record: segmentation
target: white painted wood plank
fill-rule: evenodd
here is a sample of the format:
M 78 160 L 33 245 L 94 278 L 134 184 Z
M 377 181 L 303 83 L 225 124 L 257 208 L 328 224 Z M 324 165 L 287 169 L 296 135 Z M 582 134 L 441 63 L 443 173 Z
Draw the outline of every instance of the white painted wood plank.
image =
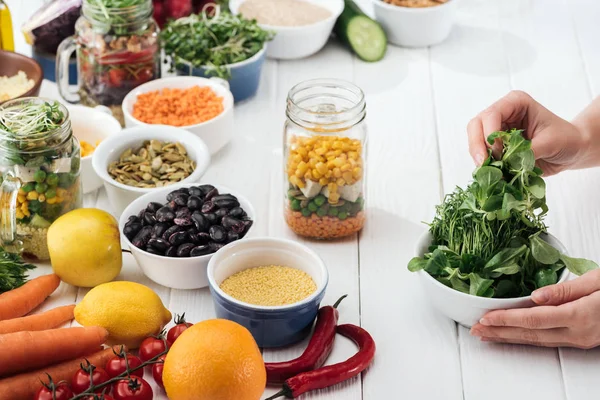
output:
M 420 399 L 462 399 L 461 373 L 455 323 L 439 314 L 428 304 L 416 275 L 406 269 L 408 262 L 414 255 L 416 239 L 428 229 L 421 221 L 430 221 L 441 195 L 439 162 L 430 77 L 428 49 L 407 50 L 390 46 L 386 57 L 381 63 L 371 64 L 356 61 L 356 82 L 367 91 L 368 120 L 370 135 L 369 141 L 367 214 L 368 220 L 359 240 L 360 262 L 361 319 L 363 327 L 370 331 L 377 343 L 378 351 L 374 364 L 363 379 L 363 394 L 365 399 L 393 398 Z M 438 372 L 433 380 L 430 371 L 433 365 Z

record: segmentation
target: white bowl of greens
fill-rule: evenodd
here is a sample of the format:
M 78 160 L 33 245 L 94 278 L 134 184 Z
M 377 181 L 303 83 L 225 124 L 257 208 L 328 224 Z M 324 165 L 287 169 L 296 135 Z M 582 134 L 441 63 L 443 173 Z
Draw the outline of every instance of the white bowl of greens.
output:
M 502 156 L 498 161 L 489 157 L 483 165 L 475 170 L 472 183 L 465 189 L 459 188 L 445 197 L 443 203 L 436 207 L 436 214 L 428 232 L 418 242 L 415 257 L 409 262 L 408 269 L 419 274 L 424 289 L 432 304 L 445 315 L 463 325 L 471 327 L 489 310 L 528 307 L 534 305 L 529 295 L 536 289 L 566 280 L 569 272 L 580 275 L 599 266 L 593 261 L 567 256 L 565 247 L 554 237 L 548 234 L 544 219 L 547 212 L 545 182 L 541 177 L 542 171 L 536 167 L 530 141 L 522 137 L 522 131 L 514 130 L 508 132 L 495 132 L 488 139 L 491 145 L 496 139 L 503 142 Z

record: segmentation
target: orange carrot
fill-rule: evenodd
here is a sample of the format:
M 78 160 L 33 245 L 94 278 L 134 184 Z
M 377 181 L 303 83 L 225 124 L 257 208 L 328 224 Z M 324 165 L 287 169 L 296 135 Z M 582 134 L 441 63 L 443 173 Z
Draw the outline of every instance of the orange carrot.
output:
M 39 331 L 56 328 L 69 321 L 74 318 L 74 311 L 75 305 L 68 305 L 49 310 L 43 313 L 8 320 L 0 321 L 0 334 L 4 334 L 25 331 Z
M 162 124 L 176 126 L 186 126 L 198 124 L 211 119 L 222 113 L 224 109 L 223 102 L 223 98 L 218 96 L 210 87 L 206 87 L 194 86 L 187 89 L 172 89 L 166 88 L 161 91 L 155 91 L 139 94 L 136 101 L 133 106 L 133 117 L 145 123 L 152 124 Z
M 49 296 L 56 290 L 60 283 L 60 278 L 54 274 L 49 274 L 30 280 L 22 286 L 16 289 L 0 294 L 0 321 L 24 316 L 38 306 Z
M 24 373 L 0 380 L 0 400 L 31 400 L 41 385 L 41 381 L 48 383 L 47 373 L 51 376 L 54 382 L 58 382 L 63 380 L 70 381 L 72 377 L 80 367 L 80 364 L 85 362 L 85 358 L 92 364 L 103 368 L 107 361 L 114 356 L 113 350 L 118 352 L 121 346 L 115 346 L 110 348 L 90 354 L 85 357 L 81 357 L 68 361 L 31 372 Z
M 101 327 L 74 327 L 31 332 L 19 332 L 0 335 L 0 377 L 49 365 L 82 356 L 93 351 L 105 342 L 108 336 L 108 331 Z

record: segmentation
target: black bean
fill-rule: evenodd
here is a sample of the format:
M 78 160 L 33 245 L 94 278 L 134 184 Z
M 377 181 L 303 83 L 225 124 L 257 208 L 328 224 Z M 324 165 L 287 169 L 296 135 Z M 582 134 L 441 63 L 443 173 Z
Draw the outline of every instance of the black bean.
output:
M 211 224 L 209 220 L 201 213 L 197 211 L 191 215 L 191 217 L 194 222 L 196 229 L 200 232 L 208 232 L 208 230 Z
M 215 211 L 215 214 L 218 218 L 220 222 L 222 218 L 228 214 L 228 210 L 224 208 L 222 208 Z
M 133 245 L 139 248 L 144 248 L 147 244 L 151 236 L 153 228 L 150 226 L 145 226 L 140 229 L 140 230 L 135 236 L 132 241 Z
M 208 213 L 203 216 L 209 221 L 210 225 L 214 225 L 219 223 L 219 218 L 213 213 Z
M 177 257 L 177 248 L 176 246 L 172 246 L 168 248 L 165 253 L 165 256 L 170 257 Z
M 143 217 L 146 211 L 146 209 L 142 209 L 138 214 L 139 215 L 137 215 L 139 219 L 140 217 L 140 220 L 143 220 Z
M 210 236 L 208 233 L 204 232 L 201 232 L 197 234 L 197 235 L 199 242 L 199 244 L 207 244 L 210 240 Z
M 163 222 L 159 222 L 154 225 L 153 230 L 152 237 L 157 238 L 161 238 L 165 231 L 171 226 L 169 223 Z
M 188 241 L 189 239 L 189 235 L 184 231 L 182 232 L 176 232 L 172 234 L 169 238 L 169 242 L 174 246 L 178 246 Z
M 188 199 L 187 203 L 187 207 L 192 211 L 201 209 L 203 203 L 201 198 L 197 196 L 190 196 Z
M 230 194 L 221 194 L 213 197 L 211 200 L 215 201 L 216 200 L 226 200 L 224 199 L 238 200 L 237 197 L 234 196 Z
M 207 213 L 213 212 L 217 207 L 215 205 L 212 201 L 207 201 L 202 205 L 201 210 L 201 212 L 206 214 Z
M 187 194 L 181 193 L 175 196 L 172 201 L 179 206 L 181 206 L 182 207 L 187 205 L 187 202 L 189 197 Z
M 223 247 L 224 247 L 224 245 L 223 243 L 219 243 L 211 242 L 208 244 L 213 253 L 217 251 Z
M 136 215 L 131 215 L 128 219 L 128 223 L 131 222 L 139 222 L 141 221 L 139 217 Z
M 169 202 L 165 205 L 165 206 L 169 208 L 174 211 L 175 211 L 179 208 L 178 204 L 176 204 L 174 200 Z
M 237 200 L 231 199 L 223 199 L 217 200 L 213 199 L 212 201 L 217 207 L 222 208 L 228 209 L 228 210 L 239 206 L 240 204 Z
M 208 193 L 214 189 L 215 189 L 214 186 L 207 184 L 197 187 L 202 191 L 202 196 L 206 196 Z
M 157 223 L 157 218 L 156 220 L 155 214 L 148 212 L 147 211 L 144 215 L 144 224 L 153 226 L 154 225 Z
M 185 207 L 181 207 L 183 208 L 178 209 L 175 214 L 176 218 L 182 218 L 191 217 L 192 212 L 191 212 L 189 208 Z
M 163 233 L 162 238 L 162 239 L 169 240 L 172 234 L 173 235 L 175 233 L 183 230 L 183 228 L 177 225 L 174 225 L 170 227 Z
M 149 246 L 161 252 L 161 254 L 165 254 L 163 253 L 170 247 L 170 243 L 167 241 L 161 238 L 151 238 L 148 242 L 148 246 Z
M 165 253 L 161 251 L 154 248 L 150 246 L 147 246 L 145 250 L 147 252 L 153 254 L 159 255 L 163 255 Z
M 155 217 L 158 222 L 167 222 L 172 221 L 175 217 L 176 215 L 174 211 L 170 208 L 165 206 L 156 211 Z
M 193 225 L 194 223 L 190 216 L 188 217 L 175 218 L 174 221 L 175 224 L 183 227 L 187 227 Z
M 187 194 L 188 192 L 186 188 L 179 188 L 181 189 L 177 189 L 169 193 L 166 198 L 167 202 L 171 202 L 175 197 L 176 196 L 180 194 Z
M 208 201 L 212 199 L 215 196 L 219 194 L 218 190 L 215 188 L 214 188 L 208 192 L 205 196 L 204 201 Z
M 178 257 L 189 257 L 191 250 L 196 246 L 192 243 L 186 243 L 179 245 L 176 253 Z
M 251 220 L 247 220 L 243 221 L 243 222 L 245 226 L 245 228 L 243 232 L 247 232 L 253 224 L 253 221 Z
M 123 230 L 123 234 L 130 240 L 132 240 L 142 228 L 143 227 L 142 223 L 138 221 L 134 221 L 126 223 Z
M 152 213 L 156 213 L 156 211 L 162 207 L 164 206 L 160 203 L 156 202 L 150 202 L 146 208 L 147 211 Z
M 224 228 L 228 230 L 233 230 L 234 226 L 239 226 L 244 227 L 244 222 L 230 216 L 226 216 L 222 218 L 221 223 Z
M 223 227 L 216 225 L 214 225 L 210 227 L 209 232 L 210 238 L 215 242 L 221 243 L 226 241 L 227 237 L 227 233 L 225 229 Z
M 188 190 L 188 194 L 191 196 L 195 196 L 200 198 L 204 196 L 204 192 L 198 187 L 190 187 Z
M 235 218 L 240 218 L 245 216 L 246 214 L 244 210 L 240 207 L 235 207 L 230 210 L 229 211 L 228 215 Z
M 240 238 L 239 234 L 232 231 L 229 231 L 227 235 L 227 243 L 229 243 L 240 239 Z
M 213 250 L 207 245 L 201 245 L 195 247 L 191 249 L 190 254 L 191 257 L 201 256 L 209 254 L 213 252 Z

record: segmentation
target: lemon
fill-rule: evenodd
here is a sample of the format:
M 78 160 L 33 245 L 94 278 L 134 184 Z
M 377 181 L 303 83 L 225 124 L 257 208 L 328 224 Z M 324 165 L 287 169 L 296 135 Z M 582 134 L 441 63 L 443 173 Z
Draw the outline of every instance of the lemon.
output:
M 122 265 L 122 254 L 118 224 L 113 216 L 102 210 L 90 208 L 73 210 L 59 217 L 50 227 L 47 234 L 47 242 L 51 261 L 54 272 L 65 282 L 75 286 L 86 287 L 91 287 L 111 281 L 120 273 Z
M 75 308 L 74 313 L 76 321 L 83 326 L 98 326 L 106 328 L 109 333 L 108 345 L 124 344 L 131 349 L 138 348 L 143 339 L 148 336 L 158 334 L 171 318 L 171 314 L 164 306 L 158 295 L 148 287 L 137 283 L 124 281 L 116 281 L 99 285 L 89 291 L 82 300 Z
M 173 344 L 166 357 L 163 372 L 163 383 L 169 400 L 259 400 L 266 386 L 266 369 L 258 346 L 248 330 L 235 322 L 221 319 L 213 319 L 198 323 L 185 330 Z

